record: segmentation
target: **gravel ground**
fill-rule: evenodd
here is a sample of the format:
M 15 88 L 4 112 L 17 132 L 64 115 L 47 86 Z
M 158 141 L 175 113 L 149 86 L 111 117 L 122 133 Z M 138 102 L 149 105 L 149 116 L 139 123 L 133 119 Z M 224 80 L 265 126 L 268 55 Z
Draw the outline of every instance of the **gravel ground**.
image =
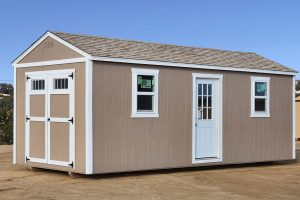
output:
M 300 200 L 300 143 L 297 143 L 298 149 L 297 154 L 298 160 L 294 161 L 244 165 L 174 170 L 170 170 L 120 174 L 95 176 L 72 179 L 66 173 L 44 170 L 37 172 L 31 172 L 26 167 L 20 166 L 12 165 L 12 146 L 8 146 L 4 145 L 0 146 L 0 199 L 28 199 L 32 200 L 37 199 L 105 199 L 109 200 L 116 199 L 140 200 L 183 199 L 225 199 L 229 200 L 268 199 L 285 199 L 283 200 L 295 199 Z

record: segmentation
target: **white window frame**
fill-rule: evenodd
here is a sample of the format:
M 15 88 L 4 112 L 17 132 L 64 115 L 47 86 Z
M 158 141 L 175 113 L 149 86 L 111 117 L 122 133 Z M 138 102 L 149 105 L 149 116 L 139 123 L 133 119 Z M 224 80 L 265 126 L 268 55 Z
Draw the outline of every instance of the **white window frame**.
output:
M 158 108 L 158 87 L 159 81 L 158 83 L 159 77 L 159 70 L 147 69 L 141 69 L 133 68 L 131 69 L 132 73 L 132 112 L 131 117 L 134 118 L 147 118 L 159 117 Z M 140 75 L 147 75 L 154 76 L 154 92 L 138 92 L 137 89 L 137 76 Z M 153 103 L 153 111 L 149 112 L 146 111 L 140 112 L 137 110 L 137 95 L 152 95 L 154 96 Z
M 252 76 L 251 79 L 251 113 L 250 117 L 270 117 L 270 77 L 258 77 Z M 255 96 L 255 83 L 258 82 L 265 82 L 267 85 L 267 92 L 266 96 Z M 260 99 L 266 99 L 266 102 L 265 107 L 266 105 L 265 111 L 255 111 L 255 99 Z

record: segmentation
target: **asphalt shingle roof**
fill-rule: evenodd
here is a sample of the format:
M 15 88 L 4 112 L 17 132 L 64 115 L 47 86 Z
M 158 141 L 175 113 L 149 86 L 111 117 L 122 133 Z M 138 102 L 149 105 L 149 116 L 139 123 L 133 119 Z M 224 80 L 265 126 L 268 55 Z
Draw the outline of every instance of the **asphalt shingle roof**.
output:
M 224 67 L 241 68 L 268 70 L 288 72 L 296 72 L 296 71 L 273 61 L 251 52 L 244 52 L 220 50 L 205 48 L 199 48 L 165 44 L 160 44 L 137 41 L 124 40 L 93 36 L 74 34 L 59 32 L 54 32 L 50 31 L 50 32 L 85 52 L 93 56 L 102 57 L 131 59 L 153 61 L 178 63 L 203 65 Z

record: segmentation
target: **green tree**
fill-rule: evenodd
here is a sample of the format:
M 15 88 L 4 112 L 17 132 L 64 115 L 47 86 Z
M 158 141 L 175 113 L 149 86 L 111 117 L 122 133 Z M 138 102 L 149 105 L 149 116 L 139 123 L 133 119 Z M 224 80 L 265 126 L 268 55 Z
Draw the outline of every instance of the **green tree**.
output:
M 12 144 L 13 142 L 13 97 L 11 96 L 7 96 L 9 97 L 0 97 L 1 98 L 0 101 L 0 144 Z

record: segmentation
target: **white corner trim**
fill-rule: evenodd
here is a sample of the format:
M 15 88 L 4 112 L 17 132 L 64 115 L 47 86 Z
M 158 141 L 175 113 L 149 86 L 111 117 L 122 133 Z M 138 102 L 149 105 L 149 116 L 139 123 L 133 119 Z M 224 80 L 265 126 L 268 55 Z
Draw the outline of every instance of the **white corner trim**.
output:
M 270 77 L 263 77 L 255 76 L 251 76 L 251 103 L 250 107 L 251 107 L 250 117 L 266 118 L 270 117 Z M 258 96 L 255 96 L 255 82 L 266 82 L 267 84 L 267 93 L 266 97 L 260 97 L 264 99 L 266 99 L 266 111 L 264 112 L 256 112 L 255 109 L 255 98 L 261 98 Z
M 17 154 L 16 149 L 17 151 L 16 146 L 16 119 L 17 115 L 16 117 L 16 94 L 17 90 L 16 85 L 17 81 L 16 76 L 17 70 L 16 68 L 12 69 L 14 70 L 14 96 L 13 113 L 13 164 L 16 164 L 16 152 Z
M 131 117 L 134 118 L 158 118 L 159 116 L 158 106 L 159 86 L 159 70 L 147 69 L 135 68 L 131 68 L 132 74 L 132 102 L 131 106 L 132 110 Z M 138 92 L 137 89 L 137 76 L 139 75 L 150 75 L 154 76 L 154 84 L 155 82 L 154 88 L 154 92 Z M 153 111 L 151 112 L 138 112 L 137 109 L 137 95 L 152 95 L 154 96 L 154 100 Z
M 293 76 L 292 82 L 293 80 L 292 88 L 293 86 L 292 91 L 292 98 L 293 96 L 292 100 L 293 100 L 292 104 L 293 114 L 292 112 L 293 118 L 292 127 L 293 131 L 292 142 L 292 158 L 295 159 L 296 159 L 296 140 L 295 142 L 296 138 L 296 117 L 295 112 L 296 106 L 295 93 L 296 95 L 295 88 L 295 76 Z
M 215 162 L 222 162 L 223 160 L 223 75 L 219 74 L 211 74 L 197 73 L 193 73 L 192 76 L 192 90 L 193 88 L 192 97 L 192 109 L 193 107 L 192 116 L 192 164 L 208 163 Z M 195 126 L 196 120 L 196 82 L 198 78 L 209 79 L 217 79 L 218 81 L 217 85 L 218 91 L 218 129 L 217 127 L 218 135 L 218 145 L 219 143 L 218 152 L 218 156 L 217 158 L 205 159 L 196 159 L 196 154 L 195 150 L 196 144 L 195 138 L 196 136 L 196 132 Z
M 86 118 L 85 116 L 86 124 L 86 174 L 92 174 L 93 172 L 93 107 L 92 109 L 93 99 L 93 61 L 87 59 L 86 64 L 86 75 L 85 80 L 86 78 L 86 82 L 85 89 L 86 87 L 85 102 L 85 112 Z
M 76 58 L 66 59 L 56 60 L 46 61 L 36 62 L 26 63 L 14 64 L 13 66 L 16 68 L 33 67 L 38 66 L 41 66 L 56 65 L 63 64 L 76 63 L 85 62 L 87 59 L 83 57 L 81 58 Z
M 27 55 L 36 47 L 48 37 L 50 37 L 61 43 L 66 46 L 83 56 L 87 58 L 88 58 L 92 57 L 87 53 L 78 48 L 62 39 L 58 37 L 50 32 L 47 32 L 35 42 L 24 52 L 18 57 L 14 60 L 13 65 L 17 64 L 20 60 L 21 60 Z
M 291 75 L 295 75 L 298 73 L 291 72 L 275 71 L 271 70 L 267 70 L 253 69 L 237 67 L 230 67 L 210 66 L 206 65 L 190 64 L 179 63 L 167 62 L 156 61 L 140 60 L 134 59 L 116 58 L 102 57 L 98 57 L 92 56 L 91 60 L 99 61 L 116 62 L 121 63 L 142 64 L 148 65 L 165 66 L 180 67 L 185 68 L 206 69 L 216 70 L 225 71 L 235 71 L 244 72 L 259 73 L 272 74 Z

